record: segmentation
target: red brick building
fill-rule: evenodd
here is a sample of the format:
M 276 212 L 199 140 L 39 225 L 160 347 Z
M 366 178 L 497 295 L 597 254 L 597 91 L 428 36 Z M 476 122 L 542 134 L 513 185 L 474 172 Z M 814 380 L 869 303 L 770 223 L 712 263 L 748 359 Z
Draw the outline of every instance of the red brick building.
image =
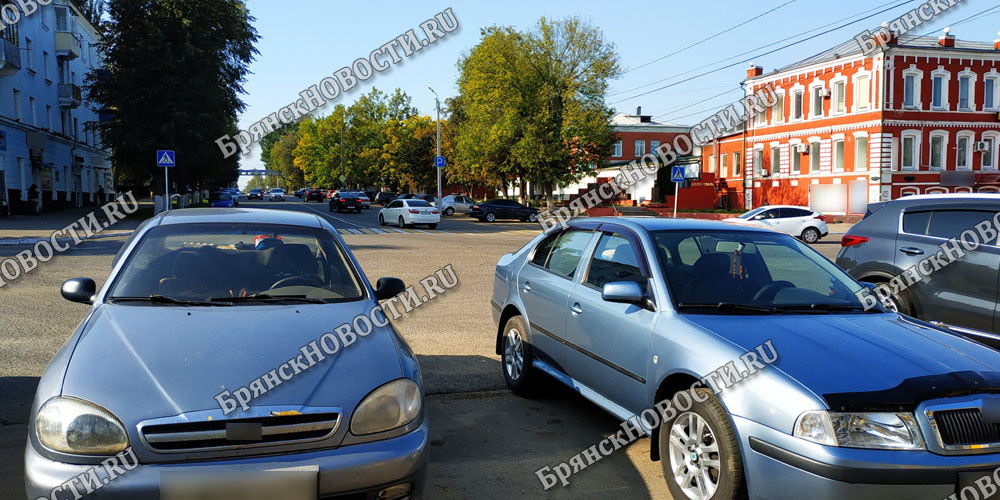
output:
M 701 149 L 703 170 L 717 169 L 723 181 L 716 186 L 718 194 L 728 193 L 733 208 L 752 208 L 765 202 L 808 205 L 827 214 L 863 213 L 867 204 L 913 194 L 944 192 L 997 192 L 1000 188 L 997 156 L 1000 128 L 1000 40 L 992 43 L 958 41 L 949 34 L 939 37 L 904 36 L 890 41 L 884 49 L 865 56 L 854 39 L 812 57 L 767 74 L 759 67 L 750 67 L 745 84 L 747 95 L 768 84 L 779 96 L 773 107 L 752 117 L 741 132 L 723 137 Z

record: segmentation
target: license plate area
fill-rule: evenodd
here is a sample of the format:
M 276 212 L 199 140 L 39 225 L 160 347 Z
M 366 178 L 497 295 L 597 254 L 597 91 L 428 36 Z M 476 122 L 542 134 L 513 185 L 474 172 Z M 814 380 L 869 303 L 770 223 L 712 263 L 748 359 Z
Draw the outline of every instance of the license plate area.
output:
M 960 472 L 958 475 L 958 481 L 955 492 L 961 495 L 962 488 L 971 487 L 977 492 L 977 497 L 980 492 L 980 487 L 974 482 L 986 476 L 991 476 L 993 471 L 983 471 L 979 472 Z M 992 477 L 990 477 L 990 482 L 994 481 Z
M 270 500 L 274 499 L 291 500 L 318 500 L 318 466 L 300 468 L 244 471 L 173 472 L 167 471 L 161 473 L 160 500 Z

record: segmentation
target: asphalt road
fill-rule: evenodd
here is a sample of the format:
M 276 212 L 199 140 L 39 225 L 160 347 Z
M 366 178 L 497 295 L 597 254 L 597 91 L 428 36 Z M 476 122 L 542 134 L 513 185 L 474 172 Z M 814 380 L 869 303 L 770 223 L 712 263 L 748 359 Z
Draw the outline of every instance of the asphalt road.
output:
M 659 464 L 648 461 L 649 439 L 642 439 L 571 478 L 571 485 L 543 491 L 533 471 L 564 461 L 616 430 L 619 422 L 598 408 L 554 383 L 533 400 L 512 396 L 504 386 L 498 356 L 494 354 L 494 333 L 489 304 L 495 263 L 502 254 L 517 249 L 538 232 L 538 225 L 517 222 L 485 224 L 463 217 L 445 218 L 438 231 L 397 233 L 341 232 L 370 280 L 393 275 L 410 284 L 450 263 L 460 284 L 395 323 L 418 355 L 428 394 L 427 407 L 432 430 L 430 479 L 427 498 L 669 498 Z M 123 239 L 89 241 L 0 289 L 0 464 L 0 499 L 23 499 L 22 465 L 27 416 L 37 382 L 47 363 L 87 313 L 87 306 L 67 302 L 59 296 L 59 285 L 69 277 L 88 276 L 102 282 Z M 377 208 L 358 214 L 329 214 L 325 205 L 291 202 L 244 203 L 240 205 L 320 212 L 339 229 L 361 229 L 376 218 Z M 814 246 L 826 256 L 833 258 L 840 245 L 830 237 Z M 0 246 L 0 257 L 12 256 L 23 248 Z

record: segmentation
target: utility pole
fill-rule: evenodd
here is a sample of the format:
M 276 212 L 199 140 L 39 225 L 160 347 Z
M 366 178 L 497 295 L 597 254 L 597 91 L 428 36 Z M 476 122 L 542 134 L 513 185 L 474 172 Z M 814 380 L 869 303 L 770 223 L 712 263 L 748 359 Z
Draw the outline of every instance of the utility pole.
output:
M 344 119 L 344 115 L 345 114 L 341 113 L 342 123 L 341 129 L 340 148 L 340 162 L 341 178 L 345 178 L 344 169 L 344 152 L 343 148 L 344 138 L 344 128 L 345 124 Z M 341 183 L 344 184 L 344 180 L 341 180 Z M 343 188 L 347 185 L 340 187 Z
M 436 156 L 441 157 L 441 139 L 440 116 L 440 102 L 437 93 L 432 88 L 428 87 L 435 96 L 437 133 L 436 142 Z M 441 167 L 435 167 L 437 171 L 437 191 L 436 206 L 440 209 L 442 205 Z

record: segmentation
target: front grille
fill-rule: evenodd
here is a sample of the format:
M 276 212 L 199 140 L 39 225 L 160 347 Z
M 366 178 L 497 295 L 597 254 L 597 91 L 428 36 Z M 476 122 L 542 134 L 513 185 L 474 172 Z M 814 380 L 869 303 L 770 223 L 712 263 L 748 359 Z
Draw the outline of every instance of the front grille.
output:
M 963 408 L 959 409 L 937 411 L 933 414 L 942 443 L 947 446 L 958 446 L 996 443 L 1000 442 L 1000 424 L 984 422 L 980 408 Z
M 212 420 L 145 425 L 140 430 L 150 450 L 162 452 L 198 451 L 295 443 L 323 439 L 335 433 L 340 424 L 341 414 L 336 412 L 315 413 Z M 227 439 L 227 425 L 232 423 L 247 424 L 261 424 L 261 439 L 243 440 Z

